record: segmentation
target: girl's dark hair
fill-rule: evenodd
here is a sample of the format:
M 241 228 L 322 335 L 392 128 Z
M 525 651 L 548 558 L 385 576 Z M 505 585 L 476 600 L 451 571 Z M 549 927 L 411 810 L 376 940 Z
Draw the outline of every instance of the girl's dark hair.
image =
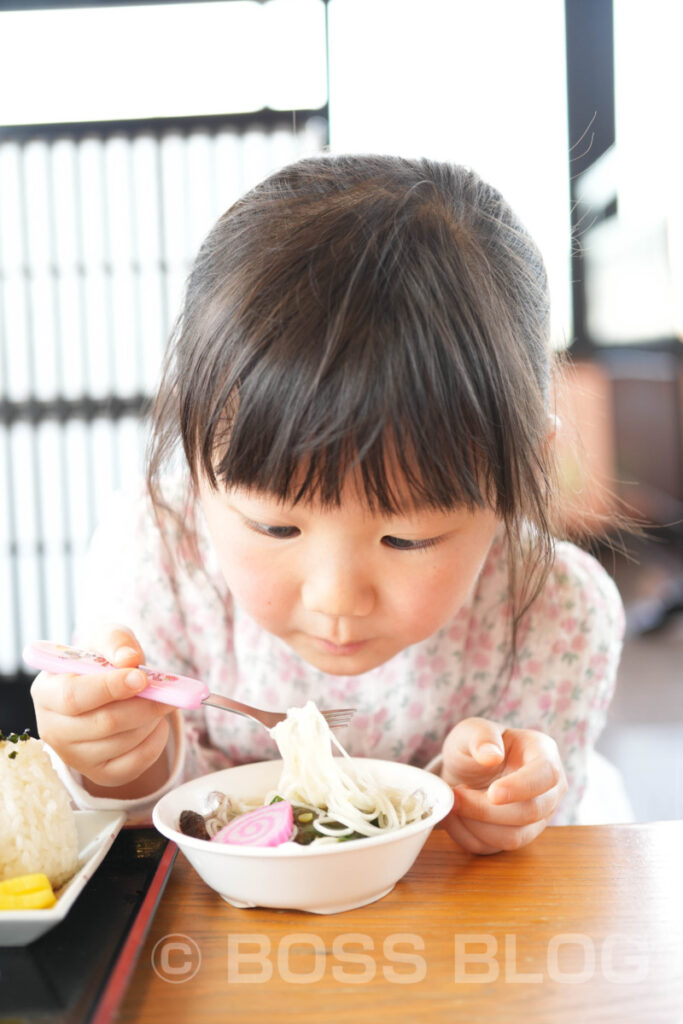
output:
M 184 306 L 173 334 L 155 410 L 148 460 L 148 488 L 157 509 L 162 501 L 161 472 L 180 436 L 194 487 L 202 474 L 214 485 L 224 484 L 264 490 L 285 501 L 339 502 L 346 473 L 358 468 L 370 508 L 394 513 L 401 504 L 390 468 L 399 459 L 402 489 L 418 507 L 492 507 L 505 523 L 510 543 L 513 643 L 519 618 L 537 595 L 553 562 L 551 445 L 547 444 L 551 368 L 548 289 L 542 258 L 532 240 L 499 193 L 467 168 L 421 159 L 344 155 L 308 158 L 274 173 L 231 207 L 208 234 L 191 271 Z

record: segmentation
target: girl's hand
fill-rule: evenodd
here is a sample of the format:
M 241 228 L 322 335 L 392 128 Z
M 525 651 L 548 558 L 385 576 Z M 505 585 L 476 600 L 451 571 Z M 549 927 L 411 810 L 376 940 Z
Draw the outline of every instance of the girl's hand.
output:
M 470 718 L 460 721 L 444 740 L 442 776 L 454 789 L 455 804 L 444 824 L 451 837 L 467 851 L 482 854 L 518 849 L 534 840 L 546 827 L 567 791 L 567 783 L 556 743 L 551 737 L 537 730 L 504 728 L 484 718 Z
M 108 625 L 92 634 L 83 645 L 99 653 L 120 668 L 90 675 L 39 673 L 31 688 L 40 738 L 51 746 L 65 763 L 83 775 L 86 788 L 101 795 L 125 795 L 104 791 L 99 787 L 129 787 L 128 796 L 144 795 L 129 785 L 155 765 L 164 751 L 169 733 L 167 715 L 174 710 L 172 706 L 149 700 L 137 700 L 134 695 L 147 686 L 146 676 L 133 668 L 144 662 L 143 652 L 133 633 L 124 627 Z

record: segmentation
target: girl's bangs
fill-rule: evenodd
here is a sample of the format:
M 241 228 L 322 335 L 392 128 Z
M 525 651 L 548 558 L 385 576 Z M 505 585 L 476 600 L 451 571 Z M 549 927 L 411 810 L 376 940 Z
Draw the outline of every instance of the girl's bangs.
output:
M 275 398 L 260 380 L 244 379 L 224 405 L 221 419 L 196 410 L 198 458 L 190 458 L 214 486 L 237 487 L 268 493 L 284 504 L 313 503 L 339 507 L 347 481 L 352 480 L 371 511 L 394 515 L 411 508 L 495 507 L 499 482 L 488 452 L 496 443 L 489 437 L 478 442 L 470 426 L 450 430 L 438 415 L 434 403 L 419 404 L 414 391 L 402 395 L 387 386 L 382 394 L 375 379 L 334 381 L 312 393 L 301 375 L 294 373 Z M 216 428 L 201 431 L 201 425 L 214 421 Z M 215 396 L 214 410 L 223 402 L 222 396 Z

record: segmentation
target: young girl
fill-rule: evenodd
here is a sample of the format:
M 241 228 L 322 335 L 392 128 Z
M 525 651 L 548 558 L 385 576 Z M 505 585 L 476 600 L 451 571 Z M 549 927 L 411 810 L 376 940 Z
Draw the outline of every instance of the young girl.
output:
M 97 649 L 121 668 L 95 677 L 39 675 L 32 689 L 40 733 L 69 767 L 69 786 L 83 807 L 122 804 L 138 815 L 179 778 L 278 754 L 265 729 L 213 708 L 187 714 L 134 696 L 146 681 L 133 667 L 141 663 L 202 678 L 212 690 L 261 707 L 284 710 L 312 699 L 322 708 L 355 706 L 358 713 L 339 739 L 351 754 L 403 760 L 437 769 L 457 791 L 448 831 L 466 849 L 482 854 L 526 845 L 549 823 L 571 823 L 585 784 L 587 754 L 601 731 L 614 683 L 622 634 L 622 608 L 615 586 L 591 556 L 554 537 L 559 529 L 553 484 L 553 431 L 547 283 L 540 254 L 501 196 L 468 169 L 428 161 L 366 156 L 327 156 L 304 160 L 274 174 L 231 207 L 210 232 L 194 264 L 154 412 L 146 494 L 115 506 L 95 538 L 77 642 Z M 185 469 L 169 469 L 180 440 Z

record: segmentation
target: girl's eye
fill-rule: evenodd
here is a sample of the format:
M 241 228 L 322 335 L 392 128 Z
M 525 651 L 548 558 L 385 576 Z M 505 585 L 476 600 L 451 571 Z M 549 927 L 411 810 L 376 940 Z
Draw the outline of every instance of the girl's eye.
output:
M 413 541 L 391 536 L 385 536 L 381 539 L 385 545 L 396 550 L 407 551 L 425 550 L 434 546 L 438 543 L 439 538 L 435 538 Z
M 248 521 L 248 526 L 255 531 L 265 535 L 274 539 L 289 539 L 299 535 L 300 531 L 299 528 L 286 526 L 270 526 L 266 524 Z

